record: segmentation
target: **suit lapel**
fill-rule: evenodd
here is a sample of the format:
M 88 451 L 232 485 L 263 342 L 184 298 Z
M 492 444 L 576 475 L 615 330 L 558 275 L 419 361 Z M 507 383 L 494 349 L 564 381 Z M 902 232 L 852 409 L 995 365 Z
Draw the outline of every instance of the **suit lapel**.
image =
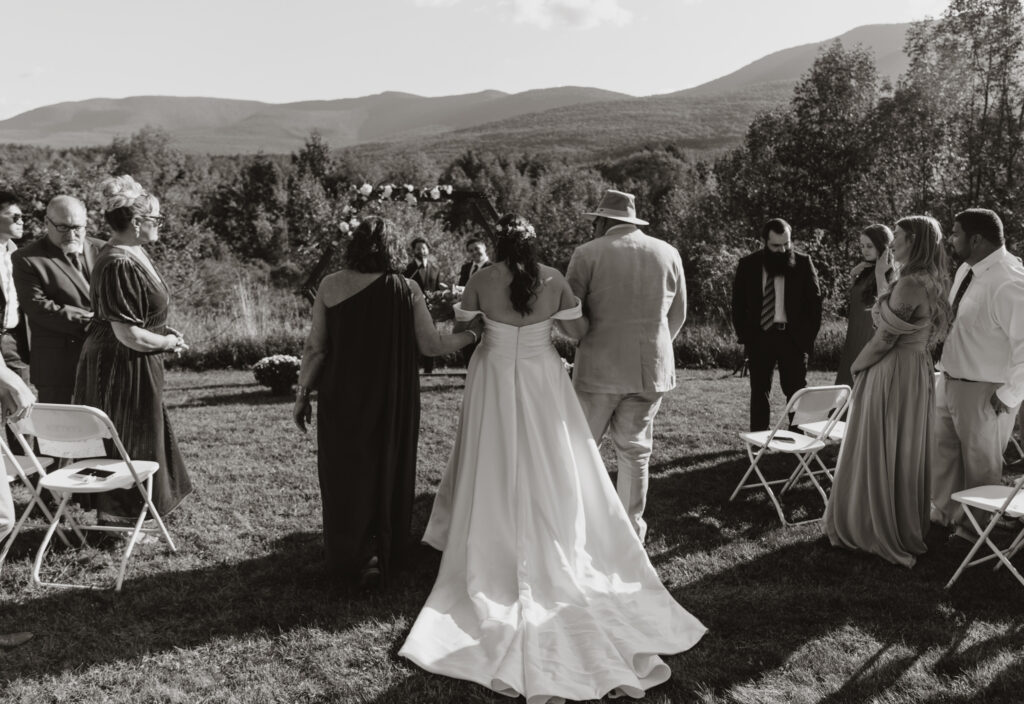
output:
M 88 284 L 82 275 L 77 271 L 66 261 L 60 248 L 47 241 L 51 252 L 51 257 L 56 267 L 62 271 L 80 293 L 85 301 L 89 300 L 89 291 Z M 89 248 L 88 243 L 85 248 Z

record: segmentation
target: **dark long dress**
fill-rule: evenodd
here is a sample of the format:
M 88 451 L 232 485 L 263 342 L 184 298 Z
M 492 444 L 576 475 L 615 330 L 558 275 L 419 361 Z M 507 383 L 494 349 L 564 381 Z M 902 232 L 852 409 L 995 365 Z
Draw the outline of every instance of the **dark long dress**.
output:
M 132 350 L 116 339 L 111 323 L 116 322 L 137 326 L 163 334 L 168 315 L 169 293 L 162 280 L 155 279 L 133 255 L 118 247 L 107 245 L 101 251 L 95 263 L 91 279 L 90 293 L 94 315 L 79 361 L 73 403 L 98 407 L 110 417 L 129 455 L 134 459 L 157 461 L 161 469 L 153 476 L 153 502 L 162 515 L 169 513 L 192 491 L 192 485 L 172 431 L 163 402 L 164 372 L 162 353 L 145 353 Z M 141 499 L 135 489 L 98 495 L 96 508 L 115 516 L 136 516 L 141 506 Z
M 374 554 L 378 557 L 383 580 L 387 579 L 394 563 L 402 560 L 409 545 L 414 494 L 420 404 L 412 294 L 403 276 L 387 273 L 352 296 L 326 309 L 326 356 L 318 381 L 318 471 L 322 497 L 324 541 L 329 566 L 343 574 L 356 574 Z
M 853 386 L 851 370 L 852 364 L 874 333 L 874 326 L 871 312 L 874 300 L 865 301 L 865 290 L 875 282 L 874 267 L 868 267 L 851 286 L 848 297 L 848 326 L 843 350 L 840 359 L 835 383 Z

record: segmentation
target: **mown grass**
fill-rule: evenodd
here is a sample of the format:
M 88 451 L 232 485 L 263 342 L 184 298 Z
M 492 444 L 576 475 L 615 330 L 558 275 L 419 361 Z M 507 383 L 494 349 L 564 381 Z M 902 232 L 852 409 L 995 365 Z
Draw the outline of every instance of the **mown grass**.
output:
M 313 441 L 291 427 L 289 402 L 255 386 L 248 372 L 171 372 L 167 403 L 197 490 L 169 520 L 180 550 L 172 556 L 159 546 L 145 546 L 133 560 L 123 593 L 38 590 L 28 586 L 31 555 L 41 535 L 39 528 L 20 538 L 0 580 L 0 631 L 32 630 L 37 637 L 21 648 L 0 652 L 0 701 L 14 702 L 507 702 L 479 686 L 424 673 L 395 655 L 433 583 L 440 555 L 424 547 L 390 593 L 363 595 L 328 578 L 321 565 L 319 500 Z M 746 424 L 746 380 L 722 371 L 680 371 L 680 386 L 667 396 L 658 420 L 648 512 L 650 557 L 675 598 L 709 627 L 709 633 L 692 651 L 668 658 L 674 677 L 645 698 L 651 702 L 1019 702 L 1024 688 L 1024 591 L 1007 573 L 973 569 L 949 592 L 942 588 L 967 549 L 933 530 L 928 553 L 913 571 L 829 547 L 816 524 L 783 529 L 764 496 L 750 493 L 729 504 L 727 497 L 746 465 L 735 435 Z M 415 531 L 422 531 L 455 431 L 463 380 L 458 374 L 424 377 Z M 809 490 L 786 501 L 795 517 L 821 510 Z M 54 561 L 69 576 L 82 576 L 78 554 L 62 550 Z M 108 547 L 88 554 L 108 563 L 113 553 Z M 832 374 L 815 373 L 811 383 L 829 382 Z

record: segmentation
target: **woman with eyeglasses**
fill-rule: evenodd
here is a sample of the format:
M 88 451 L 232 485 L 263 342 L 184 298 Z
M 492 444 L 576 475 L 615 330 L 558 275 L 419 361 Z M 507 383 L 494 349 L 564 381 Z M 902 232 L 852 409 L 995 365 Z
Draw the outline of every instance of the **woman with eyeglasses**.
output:
M 171 512 L 193 489 L 166 414 L 162 397 L 164 384 L 163 353 L 181 353 L 188 348 L 180 333 L 167 326 L 169 290 L 143 247 L 157 240 L 162 220 L 158 198 L 147 193 L 131 176 L 108 178 L 101 185 L 105 219 L 113 233 L 99 254 L 92 273 L 90 293 L 95 317 L 78 364 L 74 402 L 103 409 L 111 419 L 132 459 L 157 461 L 161 468 L 153 477 L 153 501 L 161 516 Z M 135 489 L 99 495 L 98 507 L 103 522 L 116 523 L 137 517 L 142 502 Z

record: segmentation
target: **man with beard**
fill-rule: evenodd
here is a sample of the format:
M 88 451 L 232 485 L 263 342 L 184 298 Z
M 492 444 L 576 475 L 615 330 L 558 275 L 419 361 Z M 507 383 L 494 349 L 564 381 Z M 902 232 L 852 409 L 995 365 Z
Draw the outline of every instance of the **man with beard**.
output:
M 30 366 L 31 378 L 38 391 L 40 403 L 69 403 L 72 397 L 78 360 L 92 315 L 89 293 L 89 279 L 96 256 L 96 249 L 86 237 L 87 213 L 84 203 L 72 196 L 60 195 L 53 198 L 48 205 L 45 218 L 46 234 L 17 251 L 12 258 L 14 280 L 20 305 L 28 319 L 30 339 Z
M 961 261 L 949 294 L 952 321 L 937 369 L 943 373 L 937 384 L 932 481 L 932 520 L 943 525 L 960 524 L 955 534 L 974 540 L 959 503 L 949 497 L 961 489 L 1001 483 L 1003 454 L 1012 433 L 1014 418 L 1024 396 L 1024 269 L 1019 258 L 1006 251 L 1002 222 L 994 211 L 976 208 L 957 213 L 949 241 L 953 254 Z
M 749 362 L 750 384 L 750 431 L 767 430 L 770 422 L 770 394 L 774 369 L 778 364 L 781 387 L 787 399 L 806 385 L 807 363 L 821 324 L 822 296 L 816 271 L 809 257 L 792 249 L 791 226 L 784 220 L 777 218 L 766 222 L 761 231 L 763 249 L 744 257 L 739 261 L 733 287 L 732 315 L 735 332 Z

